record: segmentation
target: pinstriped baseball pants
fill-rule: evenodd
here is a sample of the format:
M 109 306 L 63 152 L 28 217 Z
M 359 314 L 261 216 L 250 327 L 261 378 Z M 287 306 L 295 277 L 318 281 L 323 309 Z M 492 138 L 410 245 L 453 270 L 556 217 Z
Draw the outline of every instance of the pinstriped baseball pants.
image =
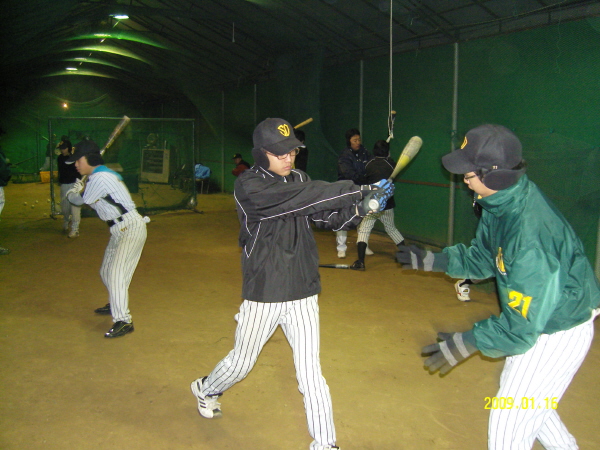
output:
M 303 396 L 309 431 L 314 440 L 310 446 L 310 450 L 318 450 L 335 445 L 336 437 L 333 419 L 332 404 L 329 388 L 322 374 L 319 355 L 320 347 L 319 314 L 318 295 L 303 299 L 276 303 L 263 303 L 243 300 L 239 313 L 235 317 L 238 323 L 235 335 L 234 349 L 221 361 L 215 367 L 203 384 L 203 395 L 222 393 L 247 376 L 253 367 L 263 347 L 280 325 L 292 349 L 299 389 Z
M 500 387 L 496 398 L 512 398 L 515 406 L 510 409 L 492 409 L 489 420 L 488 439 L 488 449 L 493 450 L 531 450 L 536 438 L 547 450 L 570 449 L 578 449 L 575 438 L 570 434 L 558 415 L 557 410 L 552 408 L 552 400 L 558 402 L 561 398 L 581 365 L 591 345 L 594 333 L 593 319 L 569 330 L 557 332 L 550 335 L 544 334 L 539 337 L 535 345 L 524 354 L 507 358 L 500 380 Z
M 377 219 L 379 219 L 383 224 L 386 232 L 396 245 L 403 241 L 404 239 L 402 235 L 396 227 L 394 221 L 394 214 L 393 209 L 389 209 L 382 212 L 368 215 L 363 218 L 358 227 L 358 237 L 357 242 L 363 242 L 368 243 L 368 239 Z
M 105 251 L 103 262 L 100 271 L 101 278 L 109 293 L 109 301 L 114 322 L 121 321 L 130 323 L 132 319 L 128 306 L 128 289 L 142 252 L 147 236 L 146 224 L 140 215 L 119 223 L 110 228 L 111 237 Z

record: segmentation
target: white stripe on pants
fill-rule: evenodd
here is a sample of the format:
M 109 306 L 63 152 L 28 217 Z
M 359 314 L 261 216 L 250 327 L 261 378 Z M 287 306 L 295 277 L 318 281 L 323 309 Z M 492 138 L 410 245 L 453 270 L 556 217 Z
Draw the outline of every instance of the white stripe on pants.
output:
M 243 300 L 239 312 L 235 317 L 238 323 L 235 335 L 234 349 L 221 361 L 215 367 L 203 384 L 203 394 L 213 394 L 222 393 L 247 376 L 255 364 L 259 354 L 276 329 L 280 325 L 292 349 L 299 390 L 303 395 L 309 431 L 314 440 L 310 448 L 316 450 L 335 444 L 336 438 L 329 387 L 322 375 L 319 355 L 320 343 L 318 295 L 303 299 L 276 303 L 265 303 Z
M 396 245 L 403 241 L 404 239 L 402 235 L 396 227 L 394 221 L 394 213 L 392 208 L 379 213 L 371 214 L 368 215 L 363 218 L 358 227 L 358 238 L 357 242 L 364 242 L 368 244 L 369 236 L 378 218 L 383 224 L 386 232 Z
M 114 322 L 121 321 L 130 323 L 132 320 L 128 306 L 128 289 L 142 252 L 147 235 L 146 224 L 139 214 L 127 220 L 114 225 L 110 229 L 111 237 L 105 251 L 103 262 L 100 271 L 101 278 L 107 288 Z
M 500 387 L 496 398 L 512 398 L 515 406 L 511 409 L 492 409 L 489 420 L 488 439 L 488 449 L 493 450 L 531 450 L 536 437 L 547 450 L 568 449 L 578 449 L 575 438 L 570 434 L 561 420 L 556 410 L 551 408 L 551 402 L 560 400 L 583 361 L 590 347 L 593 337 L 594 329 L 593 319 L 569 330 L 557 332 L 550 335 L 542 334 L 533 347 L 524 354 L 507 358 L 500 380 Z
M 74 186 L 74 182 L 69 184 L 61 184 L 60 188 L 61 204 L 61 212 L 63 216 L 63 220 L 66 225 L 69 221 L 69 217 L 71 217 L 71 231 L 79 231 L 79 226 L 81 214 L 81 206 L 72 204 L 66 197 L 66 192 Z

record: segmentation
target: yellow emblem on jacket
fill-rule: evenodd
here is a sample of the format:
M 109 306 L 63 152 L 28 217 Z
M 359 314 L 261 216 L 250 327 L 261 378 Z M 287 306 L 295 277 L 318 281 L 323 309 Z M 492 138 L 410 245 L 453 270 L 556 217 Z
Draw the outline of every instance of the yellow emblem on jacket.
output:
M 496 265 L 498 270 L 502 275 L 506 275 L 505 267 L 504 263 L 503 258 L 502 248 L 500 247 L 499 246 L 498 251 L 496 258 Z
M 281 134 L 286 137 L 290 136 L 290 129 L 288 125 L 287 124 L 283 124 L 278 126 L 278 129 Z

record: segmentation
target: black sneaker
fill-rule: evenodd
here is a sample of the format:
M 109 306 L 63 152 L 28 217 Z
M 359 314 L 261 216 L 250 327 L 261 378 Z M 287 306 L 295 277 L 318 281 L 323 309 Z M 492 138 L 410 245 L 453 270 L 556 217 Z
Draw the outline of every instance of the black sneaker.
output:
M 353 270 L 356 270 L 365 271 L 365 265 L 363 261 L 361 260 L 356 260 L 349 268 Z
M 129 323 L 121 321 L 117 321 L 114 325 L 105 335 L 106 338 L 113 338 L 122 336 L 126 334 L 134 331 L 133 323 Z
M 109 305 L 109 303 L 104 306 L 96 309 L 95 308 L 95 313 L 103 315 L 111 315 L 110 303 Z

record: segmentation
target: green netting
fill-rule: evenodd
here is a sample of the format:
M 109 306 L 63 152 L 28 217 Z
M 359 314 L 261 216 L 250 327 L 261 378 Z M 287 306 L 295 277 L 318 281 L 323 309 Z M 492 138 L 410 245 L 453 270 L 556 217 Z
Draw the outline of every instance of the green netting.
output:
M 121 134 L 106 151 L 103 156 L 106 165 L 121 175 L 140 211 L 146 214 L 159 211 L 193 207 L 196 190 L 196 181 L 194 175 L 194 119 L 153 119 L 133 118 Z M 121 118 L 76 118 L 50 117 L 48 121 L 48 135 L 60 137 L 64 135 L 69 137 L 73 145 L 86 137 L 92 139 L 102 148 Z M 49 185 L 53 214 L 59 214 L 60 193 L 55 188 L 55 179 Z M 52 156 L 48 173 L 56 170 L 56 152 L 51 150 Z M 52 138 L 47 147 L 54 149 L 57 144 Z

